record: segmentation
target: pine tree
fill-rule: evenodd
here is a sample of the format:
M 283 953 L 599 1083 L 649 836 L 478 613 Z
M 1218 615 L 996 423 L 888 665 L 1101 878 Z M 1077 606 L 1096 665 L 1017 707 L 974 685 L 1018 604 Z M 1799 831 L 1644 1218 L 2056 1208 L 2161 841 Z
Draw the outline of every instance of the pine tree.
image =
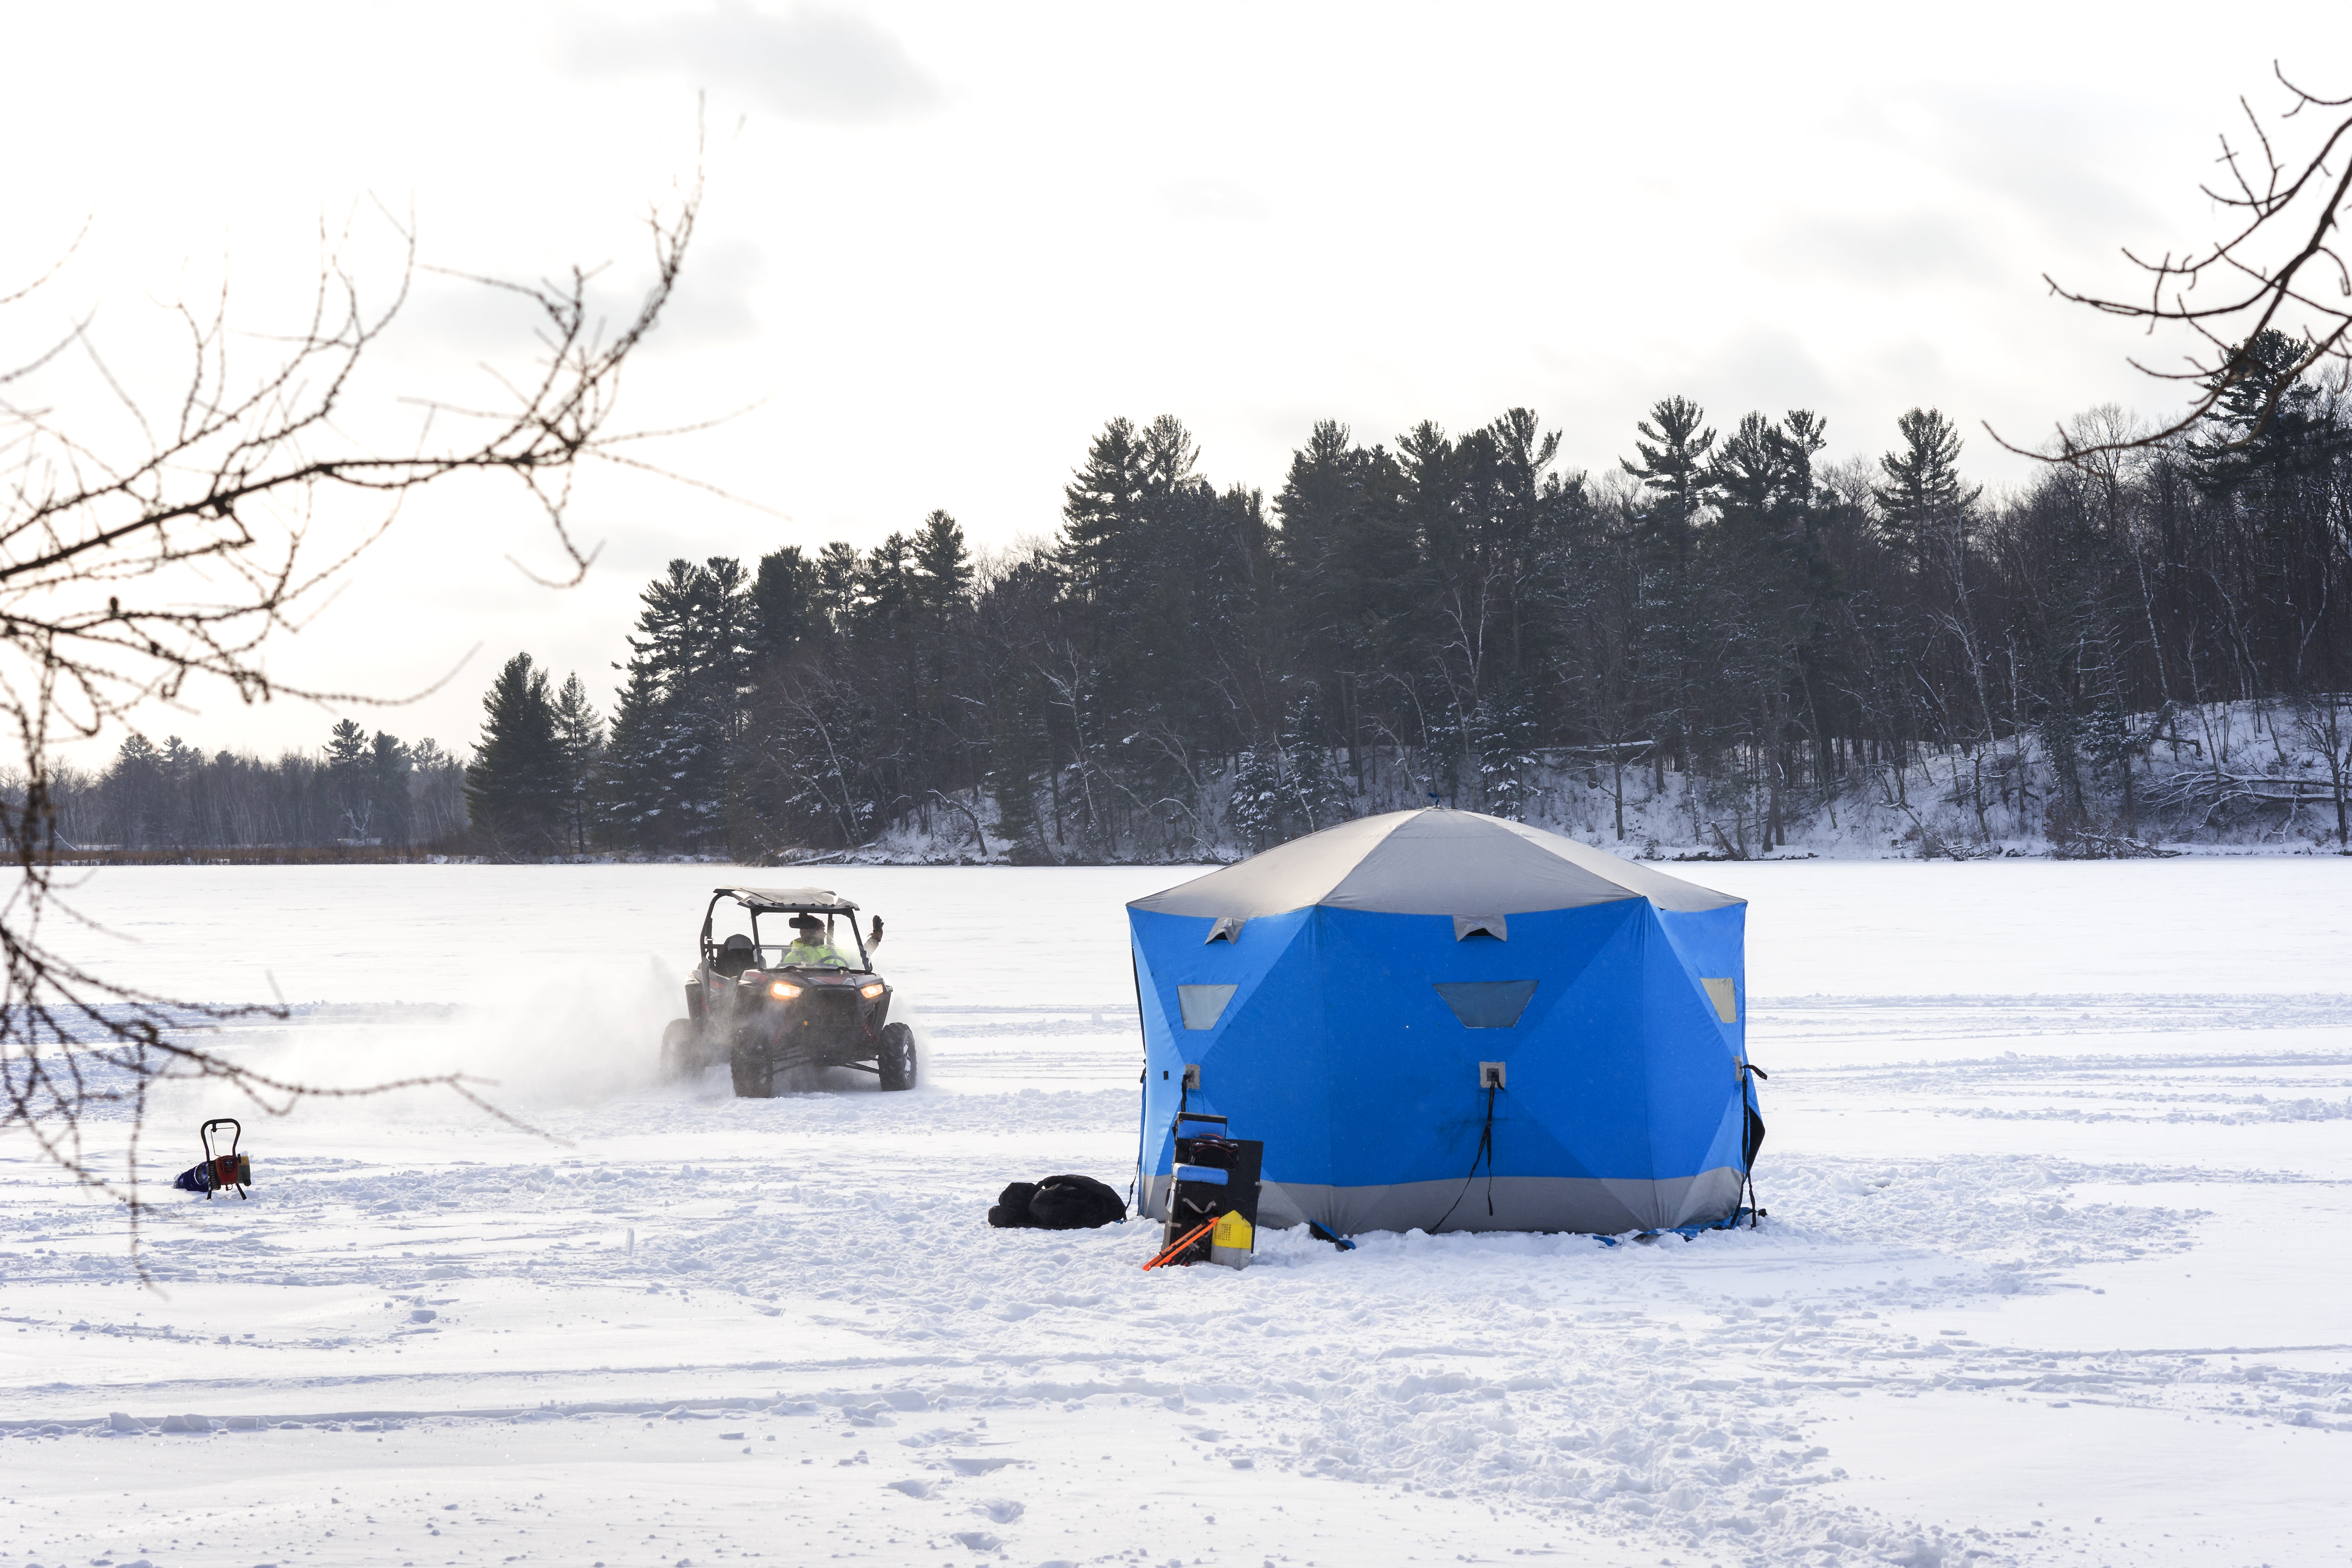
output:
M 779 667 L 820 631 L 815 565 L 804 558 L 799 547 L 787 547 L 761 556 L 750 592 L 752 629 L 750 652 L 755 664 Z
M 1062 535 L 1055 560 L 1072 601 L 1107 614 L 1115 609 L 1132 584 L 1130 571 L 1152 459 L 1142 435 L 1129 419 L 1114 417 L 1090 445 L 1087 461 L 1066 489 Z
M 371 754 L 365 731 L 353 721 L 347 719 L 333 726 L 326 751 L 331 787 L 333 792 L 337 837 L 363 842 L 373 837 L 374 792 L 371 766 Z
M 665 763 L 667 729 L 662 686 L 648 662 L 633 658 L 617 700 L 607 742 L 593 790 L 600 836 L 623 847 L 651 852 L 664 847 L 665 811 L 674 785 Z
M 440 843 L 460 833 L 467 824 L 463 763 L 428 737 L 415 743 L 410 752 L 410 776 L 413 807 L 411 841 L 428 845 Z
M 1002 672 L 996 688 L 989 753 L 989 788 L 998 805 L 998 833 L 1014 864 L 1050 863 L 1036 800 L 1048 763 L 1045 706 L 1034 673 L 1025 668 L 1016 667 Z
M 1706 426 L 1703 408 L 1677 395 L 1654 404 L 1650 419 L 1637 422 L 1639 464 L 1621 458 L 1622 470 L 1641 481 L 1654 500 L 1643 515 L 1643 532 L 1649 544 L 1677 570 L 1686 570 L 1695 550 L 1706 510 L 1717 498 L 1717 488 L 1709 459 L 1717 433 Z
M 706 849 L 724 847 L 750 684 L 750 652 L 754 626 L 749 579 L 737 560 L 715 556 L 709 559 L 697 575 L 686 667 L 670 694 L 674 740 L 680 773 L 677 806 L 679 826 L 688 846 Z
M 1535 801 L 1537 773 L 1540 763 L 1533 700 L 1525 688 L 1514 684 L 1480 703 L 1474 720 L 1473 742 L 1483 810 L 1510 820 L 1525 820 Z
M 1284 740 L 1289 761 L 1288 794 L 1299 833 L 1312 833 L 1336 825 L 1352 816 L 1348 788 L 1334 766 L 1331 747 L 1320 738 L 1325 727 L 1314 723 L 1311 703 L 1303 700 L 1294 706 L 1287 716 Z
M 2231 357 L 2247 374 L 2222 395 L 2205 428 L 2187 445 L 2195 480 L 2209 495 L 2228 496 L 2250 490 L 2267 500 L 2291 491 L 2346 452 L 2352 437 L 2316 384 L 2295 375 L 2305 352 L 2297 341 L 2273 329 L 2266 330 L 2242 344 Z
M 1254 855 L 1286 840 L 1290 835 L 1284 830 L 1290 804 L 1281 753 L 1278 746 L 1258 745 L 1243 750 L 1237 758 L 1225 814 L 1226 826 L 1246 852 Z
M 593 820 L 592 787 L 604 747 L 604 726 L 577 673 L 569 675 L 554 703 L 555 730 L 562 762 L 563 837 L 569 852 L 584 853 L 590 846 Z
M 163 841 L 166 782 L 161 752 L 144 736 L 135 732 L 124 737 L 106 777 L 107 812 L 106 837 L 128 848 L 153 847 Z
M 749 697 L 757 614 L 752 586 L 737 560 L 713 556 L 701 565 L 678 558 L 643 592 L 625 685 L 615 711 L 605 784 L 604 818 L 623 843 L 646 849 L 712 847 L 723 843 Z
M 1709 459 L 1717 438 L 1700 406 L 1677 395 L 1654 404 L 1650 419 L 1637 423 L 1639 463 L 1621 459 L 1621 468 L 1642 482 L 1648 502 L 1637 513 L 1633 536 L 1642 551 L 1642 620 L 1655 655 L 1644 662 L 1651 679 L 1650 706 L 1669 743 L 1658 757 L 1681 768 L 1689 763 L 1699 741 L 1700 699 L 1711 675 L 1703 663 L 1698 553 L 1708 510 L 1719 497 Z
M 820 553 L 813 568 L 815 585 L 814 603 L 823 630 L 838 635 L 848 631 L 857 605 L 862 563 L 855 547 L 843 541 L 830 542 Z
M 944 510 L 934 510 L 926 518 L 922 531 L 914 539 L 912 549 L 918 602 L 923 612 L 937 618 L 962 601 L 971 587 L 972 570 L 964 533 L 955 519 Z
M 1914 407 L 1897 420 L 1905 443 L 1903 451 L 1885 453 L 1879 463 L 1890 482 L 1874 489 L 1888 537 L 1916 569 L 1956 561 L 1965 548 L 1973 510 L 1982 489 L 1963 486 L 1957 461 L 1963 446 L 1956 429 L 1938 410 Z
M 379 731 L 373 739 L 366 760 L 368 781 L 371 837 L 388 846 L 404 846 L 411 842 L 413 831 L 412 757 L 409 749 L 391 734 Z
M 564 799 L 562 758 L 547 676 L 526 654 L 517 654 L 503 667 L 485 698 L 486 721 L 474 763 L 467 769 L 466 792 L 471 823 L 503 856 L 541 856 L 558 849 Z

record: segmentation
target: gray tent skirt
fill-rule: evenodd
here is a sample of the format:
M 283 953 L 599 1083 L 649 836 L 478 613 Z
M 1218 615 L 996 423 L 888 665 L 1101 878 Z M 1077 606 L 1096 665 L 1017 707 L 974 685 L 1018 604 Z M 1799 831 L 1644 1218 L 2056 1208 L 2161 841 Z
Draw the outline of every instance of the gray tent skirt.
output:
M 1744 1179 L 1738 1168 L 1726 1165 L 1691 1176 L 1654 1180 L 1558 1177 L 1479 1177 L 1363 1186 L 1265 1183 L 1259 1206 L 1261 1226 L 1283 1228 L 1315 1220 L 1344 1237 L 1379 1230 L 1567 1232 L 1609 1235 L 1717 1224 L 1738 1213 Z M 1147 1179 L 1141 1209 L 1148 1217 L 1165 1217 L 1169 1176 L 1163 1173 Z

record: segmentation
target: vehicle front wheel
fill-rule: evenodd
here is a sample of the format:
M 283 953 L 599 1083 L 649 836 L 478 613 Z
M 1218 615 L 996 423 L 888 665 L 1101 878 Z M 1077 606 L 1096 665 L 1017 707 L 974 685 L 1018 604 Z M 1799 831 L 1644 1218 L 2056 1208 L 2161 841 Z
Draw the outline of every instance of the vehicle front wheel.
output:
M 772 1065 L 760 1056 L 739 1052 L 730 1056 L 734 1092 L 738 1098 L 772 1098 L 773 1092 Z
M 917 1077 L 915 1041 L 909 1027 L 904 1024 L 894 1023 L 886 1026 L 880 1037 L 877 1060 L 880 1088 L 885 1090 L 906 1090 L 915 1087 Z
M 665 1027 L 660 1048 L 661 1077 L 667 1080 L 676 1080 L 696 1076 L 703 1064 L 693 1024 L 688 1019 L 677 1019 Z

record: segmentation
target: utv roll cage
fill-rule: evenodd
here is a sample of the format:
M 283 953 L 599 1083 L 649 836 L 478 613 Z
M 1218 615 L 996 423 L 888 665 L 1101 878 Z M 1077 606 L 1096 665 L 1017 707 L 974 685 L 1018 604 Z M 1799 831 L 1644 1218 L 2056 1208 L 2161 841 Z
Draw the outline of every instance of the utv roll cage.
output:
M 856 970 L 871 971 L 871 963 L 855 918 L 859 906 L 828 890 L 815 888 L 765 889 L 722 887 L 714 889 L 700 931 L 700 951 L 705 966 L 716 964 L 721 949 L 711 941 L 717 906 L 729 899 L 748 911 L 752 929 L 755 965 L 763 968 L 782 966 L 765 956 L 772 948 L 779 956 L 791 942 L 763 942 L 759 923 L 762 916 L 822 915 L 825 920 L 825 940 L 834 943 L 835 917 L 848 916 L 847 929 L 857 953 Z

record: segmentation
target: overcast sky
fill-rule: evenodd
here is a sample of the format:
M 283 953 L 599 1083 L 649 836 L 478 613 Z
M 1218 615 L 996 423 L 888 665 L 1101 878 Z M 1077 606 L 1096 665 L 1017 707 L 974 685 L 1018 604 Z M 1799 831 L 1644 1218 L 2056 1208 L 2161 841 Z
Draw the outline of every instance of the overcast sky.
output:
M 584 587 L 539 588 L 505 556 L 551 563 L 542 525 L 510 496 L 478 489 L 408 512 L 328 611 L 269 658 L 289 680 L 394 697 L 458 668 L 440 694 L 361 721 L 462 749 L 496 664 L 518 649 L 583 676 L 607 707 L 637 592 L 667 559 L 878 539 L 945 507 L 981 547 L 1052 531 L 1066 478 L 1106 418 L 1175 413 L 1196 432 L 1210 477 L 1273 489 L 1316 419 L 1385 442 L 1423 417 L 1462 431 L 1524 404 L 1562 432 L 1569 467 L 1611 468 L 1652 402 L 1679 392 L 1727 425 L 1750 408 L 1824 412 L 1834 458 L 1882 452 L 1903 409 L 1937 405 L 1969 432 L 1969 467 L 1996 487 L 2023 474 L 1980 434 L 1980 420 L 2022 439 L 2104 400 L 2156 412 L 2165 398 L 2124 366 L 2132 330 L 2048 299 L 2039 276 L 2124 288 L 2116 247 L 2182 247 L 2216 232 L 2198 184 L 2242 91 L 2271 107 L 2271 59 L 2352 92 L 2352 5 L 2274 4 L 2246 14 L 2188 6 L 970 5 L 488 5 L 108 6 L 8 5 L 0 115 L 11 201 L 0 236 L 0 295 L 43 268 L 92 222 L 64 276 L 10 316 L 0 343 L 29 342 L 44 322 L 90 312 L 127 376 L 170 379 L 161 302 L 226 274 L 245 310 L 304 299 L 324 225 L 388 293 L 400 270 L 373 202 L 415 221 L 426 262 L 525 278 L 604 261 L 616 309 L 644 279 L 641 215 L 694 171 L 698 92 L 706 100 L 708 202 L 676 310 L 627 385 L 624 424 L 660 426 L 741 413 L 648 455 L 757 505 L 646 480 L 591 479 L 577 516 L 604 555 Z M 526 321 L 479 292 L 434 276 L 420 281 L 374 389 L 385 397 L 529 355 Z M 201 692 L 150 725 L 212 747 L 316 746 L 335 713 Z

